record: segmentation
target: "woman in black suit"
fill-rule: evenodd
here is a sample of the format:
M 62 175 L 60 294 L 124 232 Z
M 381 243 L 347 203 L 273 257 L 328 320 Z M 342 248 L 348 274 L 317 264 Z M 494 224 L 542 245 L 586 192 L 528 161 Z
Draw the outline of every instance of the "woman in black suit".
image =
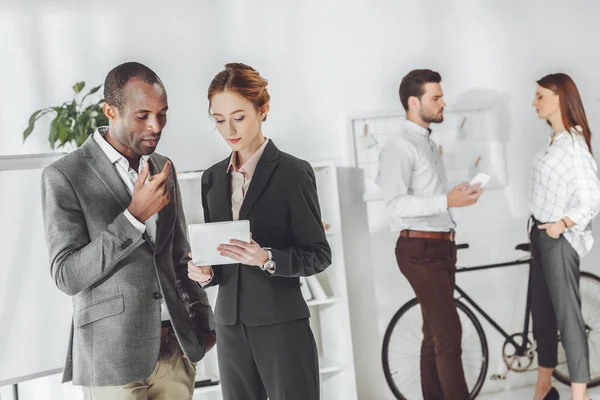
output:
M 310 312 L 300 291 L 299 277 L 318 274 L 331 264 L 331 253 L 322 224 L 314 173 L 309 163 L 280 151 L 272 141 L 263 136 L 262 125 L 269 111 L 269 97 L 266 80 L 251 67 L 237 63 L 227 65 L 211 82 L 208 92 L 210 111 L 218 130 L 233 151 L 227 158 L 209 168 L 202 177 L 202 202 L 206 222 L 249 220 L 252 234 L 251 243 L 236 241 L 219 246 L 220 253 L 235 260 L 236 264 L 212 267 L 189 265 L 189 276 L 204 286 L 220 285 L 214 318 L 217 326 L 218 360 L 224 400 L 308 400 L 319 399 L 319 373 L 317 348 L 309 323 Z

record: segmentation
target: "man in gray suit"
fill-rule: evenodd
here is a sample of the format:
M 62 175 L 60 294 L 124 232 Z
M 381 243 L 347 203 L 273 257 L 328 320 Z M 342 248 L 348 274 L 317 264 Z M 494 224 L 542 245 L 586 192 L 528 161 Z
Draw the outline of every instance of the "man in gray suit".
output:
M 104 88 L 105 101 L 104 112 L 109 120 L 109 126 L 99 128 L 81 147 L 47 167 L 42 174 L 44 223 L 51 264 L 51 274 L 58 288 L 73 298 L 73 321 L 63 380 L 82 386 L 86 399 L 192 399 L 196 364 L 215 343 L 213 316 L 205 291 L 186 276 L 189 250 L 180 192 L 174 167 L 167 158 L 154 152 L 166 123 L 167 97 L 163 83 L 153 71 L 140 63 L 126 63 L 116 67 L 107 75 Z

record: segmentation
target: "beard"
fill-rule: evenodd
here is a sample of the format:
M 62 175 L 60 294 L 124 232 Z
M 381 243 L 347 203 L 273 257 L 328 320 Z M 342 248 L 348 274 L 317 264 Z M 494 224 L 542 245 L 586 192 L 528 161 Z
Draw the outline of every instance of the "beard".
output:
M 429 110 L 422 109 L 420 112 L 420 116 L 423 121 L 427 123 L 442 123 L 444 119 L 443 112 L 443 108 L 439 114 L 435 114 Z

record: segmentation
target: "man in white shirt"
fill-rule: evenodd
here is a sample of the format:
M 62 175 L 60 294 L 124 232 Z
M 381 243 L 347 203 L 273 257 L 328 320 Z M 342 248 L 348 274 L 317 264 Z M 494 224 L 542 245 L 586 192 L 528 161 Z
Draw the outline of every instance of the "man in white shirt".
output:
M 430 138 L 430 124 L 443 122 L 444 103 L 440 74 L 430 70 L 414 70 L 403 78 L 399 91 L 401 101 L 407 113 L 401 131 L 391 136 L 380 154 L 380 169 L 379 182 L 392 230 L 401 232 L 396 247 L 397 261 L 401 271 L 406 277 L 413 288 L 422 308 L 424 337 L 421 350 L 421 380 L 424 400 L 465 400 L 469 397 L 461 360 L 461 326 L 453 299 L 456 256 L 455 231 L 456 225 L 452 208 L 474 205 L 482 194 L 479 185 L 460 184 L 449 191 L 445 169 L 437 146 Z

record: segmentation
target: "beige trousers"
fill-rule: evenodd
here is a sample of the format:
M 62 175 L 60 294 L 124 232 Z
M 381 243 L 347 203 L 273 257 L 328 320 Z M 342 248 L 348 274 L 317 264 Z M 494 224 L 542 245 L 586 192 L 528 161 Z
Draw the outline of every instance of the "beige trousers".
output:
M 193 396 L 196 371 L 195 364 L 184 358 L 178 342 L 172 333 L 162 340 L 159 359 L 152 374 L 146 379 L 120 386 L 83 387 L 84 399 L 89 400 L 191 400 Z

